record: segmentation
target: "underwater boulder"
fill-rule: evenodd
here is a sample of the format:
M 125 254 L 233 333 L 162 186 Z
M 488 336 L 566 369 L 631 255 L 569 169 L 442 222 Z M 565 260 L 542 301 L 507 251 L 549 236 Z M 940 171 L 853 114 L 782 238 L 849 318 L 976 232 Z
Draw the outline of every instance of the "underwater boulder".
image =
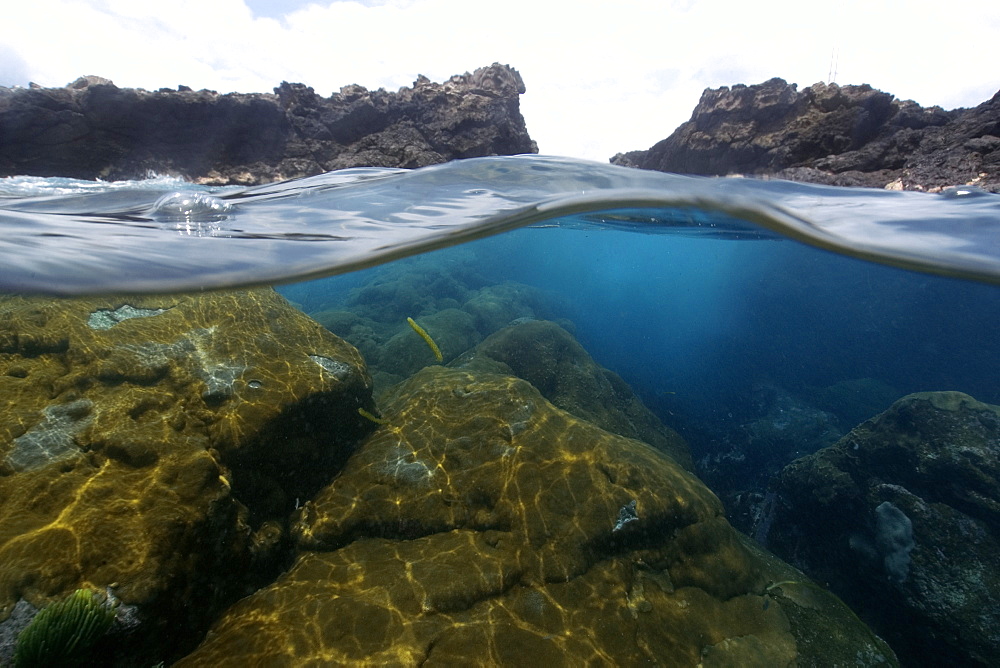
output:
M 389 325 L 405 322 L 406 317 L 419 317 L 449 308 L 456 308 L 468 298 L 469 294 L 485 282 L 479 270 L 466 254 L 461 253 L 450 263 L 442 265 L 423 257 L 417 257 L 405 262 L 381 267 L 376 275 L 364 284 L 350 291 L 342 308 L 379 323 Z
M 280 544 L 281 525 L 297 501 L 328 483 L 354 443 L 374 426 L 358 414 L 358 407 L 371 406 L 369 377 L 357 351 L 293 308 L 271 289 L 189 295 L 63 299 L 0 297 L 0 393 L 6 406 L 0 414 L 0 613 L 5 619 L 21 598 L 37 607 L 82 587 L 111 588 L 118 599 L 144 621 L 144 644 L 170 654 L 201 632 L 208 620 L 252 584 L 251 566 L 268 561 L 270 551 Z
M 671 456 L 688 470 L 693 468 L 690 452 L 683 438 L 647 409 L 624 380 L 613 372 L 598 365 L 572 335 L 556 323 L 543 320 L 527 320 L 504 328 L 489 336 L 472 351 L 455 362 L 452 366 L 509 374 L 530 382 L 548 400 L 558 407 L 613 433 L 643 441 Z
M 870 378 L 846 379 L 822 388 L 812 388 L 806 392 L 809 401 L 821 409 L 837 416 L 839 423 L 845 431 L 875 415 L 884 411 L 896 400 L 904 394 L 882 380 Z
M 546 295 L 541 289 L 516 282 L 506 281 L 495 285 L 484 286 L 478 290 L 462 305 L 462 309 L 473 315 L 479 332 L 485 337 L 518 320 L 552 317 L 557 311 L 567 311 L 565 307 L 557 303 L 555 295 Z
M 609 433 L 550 404 L 528 382 L 507 376 L 430 366 L 394 389 L 381 409 L 385 421 L 350 458 L 342 473 L 299 511 L 293 534 L 302 552 L 292 568 L 272 584 L 232 606 L 214 626 L 202 645 L 175 666 L 300 665 L 667 665 L 897 665 L 891 651 L 838 600 L 786 565 L 760 550 L 728 525 L 717 497 L 676 461 L 644 443 Z
M 903 661 L 916 665 L 993 666 L 1000 653 L 1000 605 L 1000 409 L 958 392 L 930 392 L 907 395 L 881 414 L 859 425 L 834 445 L 791 463 L 774 479 L 768 513 L 762 518 L 767 547 L 831 588 L 896 649 Z
M 357 348 L 369 366 L 377 366 L 383 344 L 389 328 L 370 319 L 362 317 L 350 311 L 330 309 L 309 313 L 311 317 L 333 333 Z

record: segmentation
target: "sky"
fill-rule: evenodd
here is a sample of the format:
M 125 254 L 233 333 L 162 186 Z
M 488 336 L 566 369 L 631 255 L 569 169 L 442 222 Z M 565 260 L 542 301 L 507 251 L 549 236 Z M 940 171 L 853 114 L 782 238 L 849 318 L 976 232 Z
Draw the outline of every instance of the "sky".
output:
M 507 0 L 487 3 L 474 0 L 316 0 L 36 0 L 6 4 L 0 36 L 0 85 L 63 86 L 82 75 L 102 75 L 122 87 L 161 88 L 181 85 L 227 92 L 269 92 L 282 81 L 305 83 L 325 97 L 349 84 L 392 90 L 411 85 L 420 73 L 436 81 L 500 61 L 519 70 L 528 88 L 520 103 L 529 133 L 542 153 L 605 161 L 618 152 L 650 147 L 688 120 L 704 88 L 758 83 L 777 76 L 804 88 L 816 82 L 866 83 L 904 99 L 950 108 L 976 106 L 1000 90 L 1000 70 L 992 64 L 1000 33 L 1000 2 L 973 0 L 953 4 L 922 0 L 715 1 L 711 0 Z

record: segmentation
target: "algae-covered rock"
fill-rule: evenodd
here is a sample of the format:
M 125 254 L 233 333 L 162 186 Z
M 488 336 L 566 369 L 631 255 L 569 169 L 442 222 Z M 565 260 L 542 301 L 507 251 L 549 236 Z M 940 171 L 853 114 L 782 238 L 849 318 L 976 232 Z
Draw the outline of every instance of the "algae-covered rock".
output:
M 475 317 L 477 328 L 484 337 L 493 333 L 519 319 L 528 319 L 553 317 L 557 312 L 566 310 L 564 306 L 560 305 L 554 295 L 547 294 L 535 287 L 511 281 L 506 281 L 495 285 L 484 286 L 471 295 L 467 301 L 462 305 L 462 309 Z
M 358 352 L 291 307 L 271 289 L 197 295 L 59 300 L 0 297 L 0 395 L 5 405 L 0 415 L 0 615 L 5 618 L 20 598 L 38 607 L 79 587 L 111 588 L 124 605 L 137 606 L 151 645 L 179 646 L 254 579 L 247 568 L 266 559 L 277 544 L 274 524 L 331 477 L 356 440 L 374 426 L 356 412 L 370 403 L 370 382 Z M 171 628 L 171 634 L 156 641 L 152 627 Z
M 912 394 L 895 402 L 887 411 L 855 428 L 836 444 L 789 464 L 775 480 L 767 546 L 830 587 L 848 603 L 912 665 L 995 665 L 1000 648 L 1000 528 L 1000 409 L 956 391 Z
M 613 372 L 598 365 L 568 331 L 553 322 L 542 320 L 529 320 L 505 327 L 486 338 L 473 352 L 456 362 L 458 366 L 510 374 L 528 381 L 556 406 L 613 433 L 643 441 L 668 454 L 690 471 L 693 467 L 690 452 L 682 437 L 664 424 L 646 408 L 623 379 Z
M 641 442 L 614 435 L 553 406 L 525 381 L 502 375 L 431 366 L 393 390 L 381 411 L 386 420 L 350 458 L 341 474 L 300 511 L 293 533 L 303 552 L 291 569 L 274 583 L 230 608 L 201 646 L 176 665 L 444 665 L 577 666 L 581 665 L 760 666 L 896 665 L 892 653 L 835 599 L 791 568 L 760 552 L 727 524 L 716 496 L 671 458 Z

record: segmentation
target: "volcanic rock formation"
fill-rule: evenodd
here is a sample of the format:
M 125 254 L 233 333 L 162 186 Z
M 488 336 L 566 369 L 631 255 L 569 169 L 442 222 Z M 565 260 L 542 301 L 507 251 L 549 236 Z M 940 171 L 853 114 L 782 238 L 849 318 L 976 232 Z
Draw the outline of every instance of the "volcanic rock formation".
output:
M 0 88 L 0 176 L 21 175 L 114 179 L 145 177 L 149 171 L 215 184 L 250 184 L 295 178 L 342 168 L 362 166 L 419 167 L 459 158 L 537 152 L 519 110 L 519 94 L 525 91 L 519 72 L 508 66 L 495 64 L 435 84 L 421 75 L 411 87 L 392 92 L 349 85 L 325 99 L 303 84 L 282 82 L 272 94 L 224 94 L 181 86 L 176 90 L 163 88 L 155 92 L 118 87 L 101 77 L 82 77 L 64 88 Z
M 833 185 L 919 190 L 934 190 L 953 185 L 974 185 L 996 191 L 1000 190 L 1000 93 L 975 108 L 946 111 L 939 107 L 924 108 L 912 101 L 901 101 L 868 85 L 857 86 L 817 83 L 802 91 L 778 77 L 763 83 L 705 90 L 689 121 L 649 149 L 619 154 L 610 159 L 615 164 L 669 172 L 708 175 L 746 174 Z

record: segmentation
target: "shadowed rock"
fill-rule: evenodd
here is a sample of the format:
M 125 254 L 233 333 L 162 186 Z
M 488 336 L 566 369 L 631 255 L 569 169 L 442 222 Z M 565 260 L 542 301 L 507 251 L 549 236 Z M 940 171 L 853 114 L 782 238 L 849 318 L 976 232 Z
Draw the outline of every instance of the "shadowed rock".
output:
M 996 604 L 1000 593 L 1000 409 L 958 392 L 929 392 L 905 396 L 880 415 L 861 424 L 835 444 L 787 465 L 774 482 L 767 546 L 820 581 L 825 582 L 895 647 L 907 665 L 993 666 L 1000 650 L 1000 611 Z

